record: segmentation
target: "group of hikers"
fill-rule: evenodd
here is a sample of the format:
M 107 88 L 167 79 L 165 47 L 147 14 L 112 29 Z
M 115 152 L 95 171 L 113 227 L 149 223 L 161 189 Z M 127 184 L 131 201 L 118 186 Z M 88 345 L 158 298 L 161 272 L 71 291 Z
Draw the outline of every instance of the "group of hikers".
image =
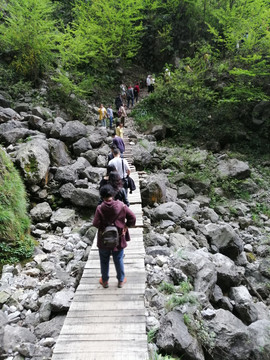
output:
M 99 109 L 99 117 L 100 125 L 106 127 L 107 125 L 107 119 L 109 119 L 109 126 L 112 130 L 115 125 L 115 130 L 112 134 L 111 152 L 108 155 L 107 173 L 102 179 L 100 183 L 100 199 L 94 216 L 93 225 L 98 228 L 97 244 L 99 251 L 101 274 L 99 282 L 104 288 L 108 288 L 109 284 L 109 266 L 110 256 L 112 255 L 116 271 L 118 283 L 117 287 L 122 288 L 126 281 L 124 266 L 124 249 L 130 239 L 128 228 L 134 226 L 136 222 L 136 215 L 129 209 L 128 192 L 128 188 L 131 191 L 135 189 L 134 184 L 130 176 L 130 168 L 126 159 L 124 159 L 125 145 L 123 138 L 123 129 L 125 126 L 125 119 L 127 115 L 126 109 L 134 105 L 134 99 L 137 103 L 140 91 L 139 83 L 137 81 L 134 87 L 130 86 L 127 88 L 123 82 L 120 86 L 120 91 L 115 100 L 115 104 L 117 112 L 118 120 L 114 125 L 114 116 L 111 104 L 106 110 L 102 103 Z M 115 227 L 117 230 L 117 242 L 111 246 L 108 246 L 108 242 L 105 242 L 105 234 L 109 226 L 112 229 L 110 236 Z

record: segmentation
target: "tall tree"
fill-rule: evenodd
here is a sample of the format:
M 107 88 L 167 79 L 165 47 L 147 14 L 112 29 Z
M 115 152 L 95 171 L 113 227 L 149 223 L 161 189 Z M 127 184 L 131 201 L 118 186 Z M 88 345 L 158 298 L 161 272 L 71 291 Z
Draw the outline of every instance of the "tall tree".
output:
M 0 25 L 0 44 L 2 51 L 9 53 L 12 58 L 12 64 L 17 71 L 32 80 L 36 80 L 39 76 L 52 62 L 55 56 L 54 51 L 56 48 L 55 22 L 52 18 L 54 7 L 50 0 L 11 0 L 7 1 L 1 0 L 1 8 L 4 9 L 2 13 L 2 22 Z

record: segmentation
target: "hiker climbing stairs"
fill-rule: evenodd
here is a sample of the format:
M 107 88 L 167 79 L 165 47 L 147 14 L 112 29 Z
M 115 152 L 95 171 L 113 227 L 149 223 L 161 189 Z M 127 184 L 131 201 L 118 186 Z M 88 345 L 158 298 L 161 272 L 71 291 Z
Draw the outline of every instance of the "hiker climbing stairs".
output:
M 144 261 L 145 251 L 143 241 L 143 223 L 141 201 L 139 186 L 139 176 L 133 164 L 132 153 L 132 148 L 127 137 L 124 139 L 126 146 L 126 158 L 131 168 L 131 174 L 136 186 L 136 190 L 128 195 L 131 210 L 136 214 L 136 227 L 130 229 L 131 240 L 125 250 L 124 264 L 127 281 L 123 288 L 118 288 L 115 269 L 111 258 L 110 265 L 110 275 L 109 288 L 104 288 L 99 284 L 100 272 L 100 265 L 96 237 L 93 243 L 80 283 L 77 289 L 54 350 L 52 360 L 148 360 L 144 296 L 145 288 L 145 270 Z

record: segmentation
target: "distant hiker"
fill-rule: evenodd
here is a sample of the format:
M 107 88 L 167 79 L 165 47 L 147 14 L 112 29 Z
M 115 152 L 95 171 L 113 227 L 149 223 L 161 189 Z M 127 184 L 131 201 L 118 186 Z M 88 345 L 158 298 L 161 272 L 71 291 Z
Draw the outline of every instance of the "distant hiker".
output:
M 120 107 L 124 105 L 123 104 L 122 98 L 120 93 L 115 99 L 115 105 L 117 110 L 119 110 Z
M 139 84 L 137 81 L 136 84 L 134 87 L 134 99 L 136 100 L 136 104 L 138 102 L 138 98 L 140 90 Z
M 127 88 L 125 84 L 123 82 L 120 86 L 120 92 L 123 102 L 125 102 L 126 98 L 126 94 Z
M 101 104 L 99 110 L 98 109 L 99 115 L 99 121 L 101 121 L 101 126 L 107 127 L 106 126 L 106 122 L 107 112 L 103 105 L 104 104 Z
M 146 80 L 146 84 L 148 89 L 148 93 L 152 92 L 151 91 L 151 75 L 148 75 Z
M 150 79 L 150 91 L 151 93 L 154 92 L 154 88 L 155 80 L 152 76 L 151 74 Z
M 109 105 L 108 109 L 107 107 L 107 115 L 109 119 L 110 123 L 110 129 L 112 129 L 113 119 L 113 112 L 112 105 Z
M 124 188 L 127 189 L 128 187 L 127 176 L 130 175 L 130 168 L 126 160 L 120 157 L 120 151 L 119 149 L 115 149 L 113 152 L 114 156 L 114 160 L 113 158 L 109 163 L 109 165 L 114 165 L 120 176 L 122 180 Z
M 112 135 L 113 140 L 112 141 L 114 146 L 118 149 L 119 149 L 121 154 L 123 154 L 125 150 L 125 145 L 123 139 L 121 137 L 117 136 L 115 132 Z
M 134 104 L 134 90 L 132 86 L 130 84 L 128 88 L 126 95 L 127 93 L 127 107 L 129 110 L 130 101 L 131 103 L 132 108 Z
M 123 124 L 119 122 L 117 122 L 116 126 L 117 124 L 117 126 L 115 130 L 117 136 L 121 137 L 123 139 L 124 136 L 123 131 Z
M 111 149 L 109 154 L 108 155 L 108 162 L 114 158 L 113 152 L 117 147 L 112 143 L 111 142 L 110 149 Z
M 110 172 L 115 171 L 116 171 L 116 169 L 114 165 L 108 165 L 107 167 L 107 171 L 105 176 L 103 176 L 102 180 L 100 182 L 99 186 L 100 188 L 105 185 L 108 184 L 109 178 L 109 176 Z
M 119 109 L 118 112 L 118 116 L 120 120 L 120 121 L 123 125 L 124 127 L 125 125 L 125 119 L 127 115 L 126 110 L 123 104 Z
M 125 205 L 129 206 L 130 204 L 127 198 L 127 194 L 125 189 L 123 187 L 123 183 L 121 178 L 119 174 L 113 165 L 108 165 L 107 169 L 107 173 L 103 178 L 100 183 L 100 188 L 105 185 L 109 184 L 113 187 L 115 191 L 114 196 L 114 200 L 118 200 L 122 201 Z M 98 204 L 101 204 L 103 200 L 101 197 Z
M 166 68 L 165 71 L 164 75 L 164 79 L 165 83 L 166 83 L 170 82 L 171 74 L 168 68 Z
M 113 187 L 110 185 L 105 185 L 100 190 L 100 195 L 103 200 L 102 204 L 97 207 L 92 225 L 98 228 L 97 244 L 99 251 L 101 274 L 99 282 L 104 288 L 108 288 L 109 284 L 109 265 L 110 257 L 112 254 L 118 281 L 118 287 L 121 289 L 126 282 L 124 267 L 124 249 L 127 245 L 127 241 L 131 239 L 127 228 L 135 226 L 136 220 L 135 214 L 126 206 L 121 201 L 113 199 L 114 191 Z M 112 222 L 117 228 L 119 236 L 119 245 L 112 249 L 105 246 L 103 239 L 103 233 L 107 225 L 111 224 Z

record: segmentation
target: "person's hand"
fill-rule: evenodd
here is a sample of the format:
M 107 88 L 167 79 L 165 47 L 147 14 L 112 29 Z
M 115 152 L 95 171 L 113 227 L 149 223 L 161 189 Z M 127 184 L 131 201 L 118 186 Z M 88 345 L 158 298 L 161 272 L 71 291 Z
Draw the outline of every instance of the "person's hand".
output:
M 125 225 L 122 231 L 122 234 L 125 235 L 128 229 L 129 228 Z

